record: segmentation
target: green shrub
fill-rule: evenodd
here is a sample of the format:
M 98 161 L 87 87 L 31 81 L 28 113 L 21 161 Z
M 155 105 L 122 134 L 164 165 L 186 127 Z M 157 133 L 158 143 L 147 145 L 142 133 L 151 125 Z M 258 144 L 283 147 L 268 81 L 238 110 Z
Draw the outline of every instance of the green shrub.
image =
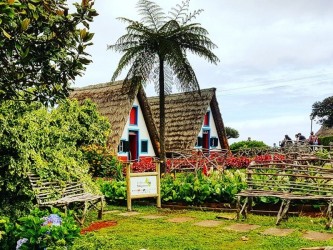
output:
M 85 102 L 84 105 L 79 105 L 77 101 L 67 101 L 59 105 L 57 108 L 50 110 L 37 103 L 26 104 L 22 102 L 15 102 L 9 101 L 0 104 L 0 215 L 5 215 L 14 221 L 16 219 L 26 214 L 32 207 L 34 198 L 32 192 L 27 176 L 27 172 L 35 172 L 45 179 L 51 180 L 74 181 L 79 179 L 86 184 L 90 191 L 98 190 L 88 173 L 89 165 L 84 158 L 80 148 L 82 145 L 95 144 L 105 144 L 109 132 L 110 126 L 106 119 L 102 117 L 97 113 L 95 105 L 90 102 Z
M 74 250 L 107 250 L 114 249 L 114 244 L 115 246 L 114 240 L 115 240 L 113 235 L 108 234 L 94 233 L 92 232 L 87 234 L 82 237 L 76 239 L 71 249 Z
M 102 192 L 106 199 L 108 203 L 121 203 L 125 201 L 127 196 L 127 189 L 126 181 L 116 180 L 108 180 L 98 179 L 97 182 L 100 187 L 101 192 Z
M 167 175 L 161 179 L 161 192 L 162 200 L 168 202 L 172 201 L 177 202 L 183 202 L 189 204 L 202 204 L 206 202 L 234 202 L 235 196 L 240 190 L 244 189 L 246 185 L 245 180 L 245 174 L 239 170 L 227 170 L 222 174 L 217 171 L 212 172 L 208 177 L 200 172 L 196 173 L 177 174 L 175 179 L 172 175 Z
M 323 137 L 319 137 L 319 141 L 320 145 L 327 146 L 329 146 L 331 141 L 332 143 L 333 141 L 333 136 L 327 136 Z
M 250 148 L 265 148 L 269 146 L 265 144 L 265 143 L 261 141 L 252 140 L 250 141 L 241 141 L 233 143 L 230 146 L 230 150 L 234 151 L 235 150 Z
M 104 177 L 113 178 L 117 180 L 124 180 L 123 171 L 123 164 L 118 159 L 116 155 L 112 153 L 109 149 L 104 146 L 93 144 L 91 145 L 83 146 L 82 149 L 85 158 L 88 162 L 90 166 L 89 173 L 94 177 Z
M 0 245 L 2 250 L 13 249 L 13 243 L 16 242 L 15 239 L 13 231 L 14 229 L 14 224 L 10 221 L 8 217 L 1 217 L 0 215 Z
M 178 174 L 175 176 L 168 174 L 164 175 L 161 179 L 161 199 L 165 202 L 183 202 L 189 204 L 202 204 L 206 202 L 229 202 L 231 203 L 235 201 L 235 194 L 246 187 L 244 170 L 226 170 L 222 173 L 217 171 L 211 172 L 208 177 L 200 171 L 196 173 L 190 173 Z M 108 203 L 116 204 L 122 203 L 127 199 L 126 188 L 126 181 L 108 180 L 98 179 L 97 182 L 101 189 L 101 191 L 105 196 Z
M 47 210 L 42 211 L 36 208 L 36 209 L 30 211 L 30 214 L 24 217 L 19 218 L 14 233 L 19 244 L 22 243 L 20 250 L 39 249 L 67 249 L 73 244 L 75 239 L 80 236 L 80 227 L 76 224 L 70 210 L 67 214 L 59 212 L 57 209 L 52 209 L 51 213 Z

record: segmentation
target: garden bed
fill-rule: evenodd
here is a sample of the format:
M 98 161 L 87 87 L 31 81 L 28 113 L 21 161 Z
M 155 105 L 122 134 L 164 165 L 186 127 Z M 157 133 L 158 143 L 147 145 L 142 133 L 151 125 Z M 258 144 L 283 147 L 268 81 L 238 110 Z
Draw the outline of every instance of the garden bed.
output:
M 117 225 L 117 222 L 115 221 L 95 221 L 97 222 L 92 222 L 87 228 L 83 228 L 80 232 L 82 234 L 86 234 L 86 233 L 95 231 L 99 230 L 103 228 L 115 226 Z

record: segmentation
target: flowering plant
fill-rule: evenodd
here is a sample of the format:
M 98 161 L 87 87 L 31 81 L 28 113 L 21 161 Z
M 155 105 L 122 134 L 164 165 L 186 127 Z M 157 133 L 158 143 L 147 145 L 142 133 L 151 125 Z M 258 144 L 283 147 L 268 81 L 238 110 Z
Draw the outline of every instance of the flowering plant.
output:
M 76 224 L 74 219 L 69 211 L 69 215 L 62 213 L 57 209 L 52 209 L 52 215 L 47 210 L 42 211 L 36 208 L 37 209 L 32 210 L 28 216 L 22 217 L 18 220 L 16 231 L 15 234 L 18 239 L 16 247 L 16 250 L 39 249 L 65 249 L 73 244 L 75 238 L 79 236 L 80 228 Z

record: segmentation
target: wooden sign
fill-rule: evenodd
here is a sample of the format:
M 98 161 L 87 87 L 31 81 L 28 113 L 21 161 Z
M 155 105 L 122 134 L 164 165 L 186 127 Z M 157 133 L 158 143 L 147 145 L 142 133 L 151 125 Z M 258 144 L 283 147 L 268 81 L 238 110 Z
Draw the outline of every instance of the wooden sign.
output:
M 160 167 L 159 163 L 156 163 L 156 172 L 130 173 L 131 164 L 127 164 L 126 178 L 127 184 L 127 207 L 128 211 L 131 211 L 131 204 L 132 199 L 155 197 L 156 197 L 157 207 L 159 208 L 161 207 L 160 184 Z

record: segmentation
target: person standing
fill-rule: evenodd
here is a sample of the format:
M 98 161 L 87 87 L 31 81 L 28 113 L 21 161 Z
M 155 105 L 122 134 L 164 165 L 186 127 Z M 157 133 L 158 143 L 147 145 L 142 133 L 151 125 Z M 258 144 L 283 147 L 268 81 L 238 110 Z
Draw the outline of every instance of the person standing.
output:
M 312 149 L 313 151 L 315 148 L 314 146 L 317 145 L 318 145 L 318 137 L 313 133 L 315 132 L 311 132 L 308 140 L 310 145 L 311 145 L 313 146 Z

